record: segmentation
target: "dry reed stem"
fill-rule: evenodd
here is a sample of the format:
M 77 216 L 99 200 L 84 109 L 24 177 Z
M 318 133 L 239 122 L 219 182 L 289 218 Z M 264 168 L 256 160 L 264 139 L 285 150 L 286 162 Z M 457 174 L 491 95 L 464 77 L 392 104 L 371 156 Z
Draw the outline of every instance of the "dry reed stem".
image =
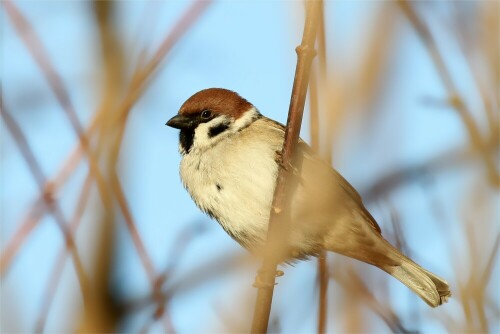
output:
M 490 153 L 482 137 L 479 129 L 472 116 L 468 107 L 459 93 L 454 83 L 451 75 L 447 67 L 443 56 L 440 51 L 434 38 L 430 31 L 418 15 L 411 4 L 406 0 L 397 0 L 400 7 L 420 37 L 428 51 L 435 65 L 441 79 L 448 93 L 448 98 L 450 103 L 458 113 L 462 120 L 466 128 L 472 144 L 474 148 L 480 152 L 485 165 L 490 183 L 496 187 L 500 187 L 500 176 L 497 170 L 493 157 Z
M 357 272 L 350 267 L 346 275 L 342 275 L 338 274 L 334 275 L 334 279 L 354 294 L 361 296 L 366 305 L 380 317 L 394 333 L 415 333 L 415 331 L 411 331 L 406 329 L 393 309 L 377 300 L 363 281 Z
M 2 278 L 6 275 L 14 257 L 17 253 L 24 241 L 35 228 L 41 218 L 45 212 L 43 196 L 35 202 L 31 209 L 23 220 L 23 222 L 13 235 L 7 242 L 7 244 L 0 256 L 0 278 Z
M 171 294 L 163 294 L 161 291 L 162 287 L 172 276 L 185 253 L 189 244 L 204 231 L 205 233 L 204 226 L 197 223 L 187 226 L 180 234 L 172 245 L 169 254 L 176 254 L 170 257 L 170 261 L 162 272 L 157 276 L 156 283 L 156 287 L 152 293 L 151 296 L 152 301 L 156 304 L 156 307 L 152 317 L 143 325 L 141 332 L 146 332 L 159 318 L 163 319 L 162 325 L 167 333 L 174 333 L 176 332 L 169 314 L 168 310 Z
M 197 1 L 192 6 L 183 16 L 171 32 L 164 40 L 156 52 L 155 55 L 144 68 L 146 70 L 136 69 L 134 76 L 135 80 L 130 85 L 123 101 L 117 109 L 121 111 L 116 113 L 122 115 L 127 113 L 140 96 L 150 75 L 152 75 L 168 52 L 182 36 L 192 25 L 211 1 Z M 56 179 L 61 181 L 55 184 L 60 188 L 65 180 L 63 172 L 67 171 L 71 172 L 81 158 L 82 142 L 80 141 L 72 152 L 70 157 L 64 164 L 62 171 L 57 173 Z M 101 109 L 94 117 L 88 129 L 84 135 L 87 138 L 91 136 L 97 128 L 102 118 L 105 117 L 107 109 Z M 24 29 L 30 28 L 29 24 L 19 11 L 9 2 L 5 2 L 3 6 L 9 6 L 15 10 L 14 14 L 17 19 L 21 20 L 20 24 L 24 27 L 21 31 L 21 37 L 28 32 Z M 10 264 L 11 260 L 23 239 L 29 234 L 25 233 L 24 238 L 20 238 L 19 244 L 15 244 L 14 251 L 9 253 L 9 257 L 6 260 L 2 255 L 2 270 L 4 267 L 4 263 Z M 154 280 L 153 275 L 154 274 L 151 270 L 152 266 L 145 262 L 143 262 L 149 277 Z M 143 244 L 139 236 L 132 234 L 134 245 Z M 127 225 L 129 228 L 134 223 L 128 220 Z M 119 203 L 124 204 L 124 196 L 119 196 L 123 199 Z M 124 213 L 129 219 L 132 215 Z M 49 59 L 45 59 L 43 65 Z M 46 73 L 51 71 L 49 67 Z M 142 260 L 148 255 L 141 257 Z M 127 208 L 122 206 L 122 210 Z M 35 44 L 40 44 L 36 41 Z M 27 27 L 24 23 L 28 24 Z
M 317 261 L 317 283 L 319 287 L 318 296 L 318 333 L 326 333 L 327 313 L 328 301 L 327 296 L 329 276 L 328 271 L 327 252 L 323 249 L 318 256 Z M 317 78 L 314 69 L 311 73 L 310 88 L 310 94 L 309 98 L 310 104 L 310 123 L 311 143 L 311 147 L 314 153 L 319 155 L 319 118 Z
M 267 332 L 274 288 L 277 263 L 283 251 L 286 240 L 282 240 L 283 233 L 287 230 L 286 225 L 290 218 L 289 213 L 289 197 L 287 185 L 288 173 L 285 168 L 290 165 L 295 147 L 298 142 L 309 80 L 310 69 L 315 53 L 314 48 L 320 5 L 320 1 L 307 1 L 306 14 L 303 36 L 301 45 L 296 49 L 298 57 L 291 97 L 284 142 L 281 154 L 281 167 L 278 172 L 277 181 L 272 203 L 266 243 L 266 255 L 258 275 L 261 281 L 258 290 L 251 331 L 253 333 L 263 333 Z
M 486 59 L 485 55 L 486 51 L 479 43 L 475 43 L 475 36 L 471 36 L 471 34 L 468 30 L 467 26 L 463 24 L 462 19 L 459 14 L 458 7 L 454 6 L 454 15 L 452 25 L 455 30 L 459 46 L 463 54 L 479 92 L 483 104 L 483 108 L 488 122 L 491 140 L 498 140 L 499 130 L 499 121 L 494 109 L 499 107 L 494 105 L 493 96 L 495 93 L 494 88 L 489 90 L 488 90 L 480 67 L 476 57 L 475 56 L 479 52 L 483 52 L 482 56 Z M 494 65 L 490 68 L 494 69 Z
M 148 76 L 151 75 L 167 52 L 181 36 L 186 29 L 193 23 L 201 11 L 192 10 L 206 7 L 207 3 L 202 6 L 198 3 L 188 12 L 174 29 L 173 33 L 168 36 L 146 68 L 146 71 L 142 71 L 142 75 L 136 83 L 139 86 L 148 79 Z M 41 45 L 35 37 L 28 46 L 32 46 L 31 50 L 41 66 L 62 106 L 68 108 L 72 109 L 68 96 L 64 89 L 62 82 L 53 69 L 48 58 L 41 49 Z M 63 181 L 57 185 L 60 186 L 69 173 L 64 172 L 71 171 L 79 160 L 81 148 L 89 147 L 86 141 L 86 136 L 95 130 L 107 108 L 102 108 L 95 117 L 85 137 L 79 144 L 61 173 L 59 174 L 59 178 Z M 138 237 L 138 232 L 133 223 L 129 210 L 124 210 L 124 214 L 126 222 L 142 261 L 145 265 L 148 274 L 151 280 L 154 272 L 152 265 L 148 265 L 148 258 L 142 243 Z M 21 30 L 32 29 L 28 22 L 24 19 L 20 13 L 14 8 L 14 17 L 17 21 L 16 22 L 22 26 Z M 117 197 L 119 205 L 122 209 L 127 207 L 126 202 L 116 177 L 115 175 L 113 184 L 116 184 L 115 189 L 119 189 Z M 132 98 L 127 93 L 124 105 L 127 106 L 119 111 L 129 109 L 140 95 L 138 94 Z M 2 264 L 9 263 L 14 254 L 16 249 L 21 245 L 22 240 L 19 237 L 14 244 L 14 252 L 9 252 L 8 261 L 2 261 Z M 78 122 L 75 114 L 70 111 L 69 114 L 73 114 L 73 125 L 77 130 L 82 129 Z M 30 229 L 24 228 L 21 235 L 27 236 Z M 117 157 L 118 145 L 115 145 L 113 157 Z M 57 266 L 54 270 L 53 278 L 59 275 Z M 43 328 L 44 321 L 40 321 L 38 328 Z M 13 6 L 10 2 L 5 5 L 10 6 L 11 12 Z M 22 226 L 33 226 L 36 224 L 30 223 Z M 135 87 L 131 84 L 131 91 Z M 121 134 L 118 138 L 122 138 L 123 130 Z M 36 53 L 37 50 L 42 53 Z M 45 317 L 42 315 L 41 320 Z M 140 73 L 139 69 L 136 73 Z M 76 155 L 76 159 L 72 158 Z
M 322 249 L 318 257 L 317 275 L 319 288 L 318 309 L 318 322 L 317 333 L 326 333 L 327 325 L 329 271 L 327 259 L 327 252 Z M 318 82 L 314 70 L 311 72 L 310 89 L 310 101 L 311 147 L 314 153 L 320 155 L 319 115 L 318 90 Z M 325 16 L 324 18 L 324 1 L 320 1 L 319 24 L 317 35 L 319 72 L 319 81 L 322 85 L 326 85 L 326 78 L 328 74 L 327 64 L 326 49 Z M 328 156 L 331 164 L 332 153 L 330 149 Z
M 178 298 L 182 293 L 187 293 L 200 286 L 216 278 L 220 278 L 222 272 L 226 272 L 230 269 L 242 265 L 240 264 L 248 258 L 236 253 L 229 253 L 226 258 L 219 258 L 212 261 L 203 262 L 200 266 L 196 267 L 176 280 L 171 282 L 169 286 L 161 291 L 161 296 L 162 300 L 167 301 L 175 294 Z M 157 305 L 159 297 L 151 293 L 147 294 L 147 295 L 124 302 L 124 309 L 127 314 L 148 308 L 152 305 Z
M 8 243 L 1 255 L 0 262 L 0 277 L 4 277 L 8 270 L 13 258 L 21 247 L 25 240 L 36 226 L 46 210 L 44 207 L 40 207 L 43 203 L 44 199 L 47 195 L 55 197 L 58 191 L 70 177 L 72 173 L 76 168 L 82 157 L 81 145 L 77 145 L 77 147 L 72 151 L 67 159 L 63 164 L 60 170 L 55 173 L 55 177 L 45 183 L 43 194 L 39 194 L 39 198 L 32 204 L 28 214 L 19 225 L 20 226 Z M 88 134 L 92 133 L 95 128 L 91 126 L 88 132 Z
M 381 177 L 364 191 L 361 191 L 362 198 L 367 202 L 371 202 L 384 197 L 395 189 L 408 183 L 425 177 L 431 174 L 436 175 L 436 174 L 451 170 L 467 163 L 473 162 L 475 157 L 479 154 L 477 150 L 466 147 L 453 149 L 435 157 L 431 158 L 425 162 L 411 167 L 398 169 Z M 492 153 L 499 148 L 499 143 L 495 142 L 489 142 L 486 148 Z
M 61 278 L 66 261 L 67 253 L 67 249 L 62 249 L 58 255 L 46 288 L 43 296 L 38 318 L 36 322 L 35 332 L 40 333 L 44 332 L 45 325 Z M 75 235 L 81 223 L 82 217 L 85 211 L 86 206 L 90 196 L 90 192 L 92 183 L 92 179 L 90 174 L 88 174 L 85 179 L 76 207 L 73 217 L 70 224 L 70 228 L 74 236 Z
M 186 32 L 208 7 L 213 1 L 198 0 L 188 9 L 174 26 L 172 30 L 163 41 L 152 57 L 144 67 L 138 67 L 132 78 L 124 100 L 118 108 L 121 112 L 118 113 L 119 117 L 125 118 L 127 112 L 138 99 L 141 95 L 147 84 L 151 80 L 153 75 L 167 54 L 176 43 Z
M 496 261 L 500 244 L 500 235 L 498 232 L 483 269 L 481 263 L 474 262 L 468 278 L 465 282 L 459 282 L 460 292 L 460 296 L 466 320 L 466 326 L 469 331 L 478 331 L 482 333 L 489 332 L 490 329 L 488 325 L 487 314 L 485 307 L 487 306 L 486 297 L 488 296 L 486 290 L 492 274 Z M 471 259 L 480 259 L 485 257 L 480 251 L 485 248 L 482 245 L 484 237 L 476 233 L 486 233 L 483 231 L 479 231 L 474 228 L 476 225 L 469 221 L 466 228 L 468 247 Z M 477 319 L 479 327 L 475 327 L 474 319 Z M 481 245 L 476 242 L 481 239 Z
M 2 99 L 0 102 L 0 112 L 6 126 L 14 139 L 34 178 L 40 192 L 43 192 L 46 182 L 46 178 L 28 142 L 21 129 L 14 119 L 6 109 Z M 84 298 L 84 303 L 86 304 L 85 295 L 88 289 L 88 282 L 81 259 L 78 253 L 75 241 L 67 223 L 63 213 L 58 203 L 54 198 L 44 197 L 45 203 L 48 209 L 54 217 L 58 226 L 61 231 L 64 238 L 67 249 L 70 251 L 75 267 L 76 272 Z
M 45 76 L 55 96 L 69 120 L 72 127 L 79 139 L 81 147 L 88 158 L 89 166 L 92 175 L 95 179 L 105 208 L 112 208 L 112 195 L 98 165 L 98 158 L 92 150 L 88 139 L 79 120 L 68 93 L 60 77 L 51 62 L 44 47 L 30 24 L 26 19 L 10 1 L 4 1 L 4 5 L 14 26 Z M 153 283 L 154 279 L 154 268 L 148 254 L 139 254 L 149 278 Z M 139 252 L 143 252 L 145 248 L 139 234 L 133 234 L 136 229 L 130 231 L 135 244 Z M 119 201 L 121 210 L 124 211 L 128 210 L 128 206 L 121 206 L 124 201 Z M 130 218 L 131 216 L 129 212 L 124 212 L 124 216 Z M 127 226 L 134 225 L 133 221 L 127 221 Z M 112 192 L 118 192 L 117 188 L 112 188 Z

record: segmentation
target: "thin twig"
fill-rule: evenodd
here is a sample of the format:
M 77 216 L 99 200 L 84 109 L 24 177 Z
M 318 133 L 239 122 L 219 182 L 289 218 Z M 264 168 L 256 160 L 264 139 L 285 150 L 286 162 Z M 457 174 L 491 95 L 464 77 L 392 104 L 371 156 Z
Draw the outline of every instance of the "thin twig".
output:
M 90 171 L 95 179 L 105 208 L 112 208 L 112 197 L 107 184 L 99 167 L 97 157 L 91 149 L 88 137 L 87 137 L 79 120 L 68 93 L 60 77 L 53 66 L 47 53 L 43 45 L 35 33 L 31 25 L 27 20 L 12 3 L 11 1 L 5 1 L 4 5 L 14 26 L 23 40 L 41 69 L 58 101 L 69 120 L 80 141 L 81 146 L 88 158 Z M 141 259 L 151 282 L 154 282 L 154 270 L 152 262 L 148 254 L 141 254 Z M 142 241 L 138 235 L 133 235 L 134 245 L 140 244 L 138 251 L 145 249 Z M 126 217 L 131 217 L 130 213 L 124 213 L 129 208 L 120 206 Z M 116 193 L 116 189 L 112 189 Z
M 326 333 L 328 306 L 328 290 L 329 278 L 327 256 L 327 252 L 323 249 L 318 256 L 317 277 L 317 281 L 319 286 L 318 305 L 318 333 Z M 314 69 L 311 73 L 310 88 L 310 118 L 311 146 L 314 153 L 318 155 L 320 151 L 319 134 L 319 122 L 318 81 Z M 321 85 L 326 85 L 327 68 L 326 51 L 326 43 L 324 15 L 324 1 L 321 1 L 319 17 L 318 37 L 317 35 L 320 81 Z M 329 155 L 331 161 L 331 152 Z
M 26 162 L 35 180 L 40 192 L 43 192 L 46 182 L 46 178 L 28 142 L 21 129 L 9 112 L 6 109 L 1 99 L 0 101 L 0 113 L 4 120 L 6 126 L 14 139 L 20 150 L 22 155 Z M 85 297 L 88 286 L 88 282 L 80 256 L 79 256 L 73 236 L 69 228 L 63 213 L 58 203 L 54 198 L 44 197 L 45 203 L 48 209 L 54 217 L 58 226 L 62 233 L 66 243 L 66 247 L 70 252 L 75 265 L 76 274 L 77 274 L 84 298 L 84 302 L 86 302 Z
M 410 330 L 406 329 L 397 315 L 388 305 L 377 300 L 373 294 L 370 291 L 357 272 L 350 268 L 347 273 L 347 275 L 335 275 L 334 278 L 340 283 L 351 291 L 360 295 L 364 300 L 367 306 L 380 316 L 381 318 L 394 333 L 418 333 L 418 331 Z
M 57 173 L 55 178 L 45 183 L 43 191 L 31 206 L 28 213 L 14 234 L 8 241 L 7 245 L 1 255 L 0 260 L 0 278 L 2 278 L 6 275 L 14 257 L 26 239 L 38 224 L 39 221 L 47 211 L 43 204 L 46 197 L 55 198 L 58 191 L 76 168 L 81 157 L 82 152 L 79 145 L 70 155 L 68 159 Z
M 52 303 L 60 281 L 66 261 L 67 253 L 67 249 L 62 249 L 59 253 L 46 289 L 43 297 L 39 315 L 36 324 L 35 332 L 40 333 L 44 332 L 45 324 L 51 308 Z M 84 213 L 85 207 L 90 196 L 92 181 L 90 174 L 88 174 L 85 180 L 75 211 L 74 215 L 70 224 L 70 228 L 73 234 L 75 235 L 81 222 L 81 219 Z
M 196 20 L 211 1 L 196 1 L 181 19 L 171 32 L 165 39 L 149 63 L 145 67 L 143 71 L 138 68 L 134 77 L 136 78 L 130 86 L 125 98 L 118 108 L 122 112 L 117 112 L 118 115 L 124 115 L 132 106 L 136 102 L 145 86 L 146 82 L 156 69 L 168 52 Z M 69 99 L 68 94 L 64 92 L 64 86 L 52 67 L 48 58 L 44 53 L 40 54 L 41 43 L 36 39 L 36 35 L 28 21 L 22 15 L 10 1 L 5 1 L 4 5 L 11 16 L 21 36 L 24 40 L 41 66 L 57 96 L 63 107 L 72 109 Z M 95 129 L 99 119 L 102 117 L 106 110 L 102 110 L 97 115 L 86 133 L 79 132 L 80 141 L 76 150 L 79 151 L 78 147 L 85 149 L 86 140 Z M 151 261 L 143 262 L 144 266 L 153 285 L 154 283 L 154 273 Z M 104 202 L 109 197 L 107 192 L 102 183 L 97 182 Z M 78 123 L 78 118 L 71 117 L 73 126 L 77 131 L 82 128 Z M 141 238 L 137 235 L 133 236 L 135 245 L 142 244 Z M 125 218 L 131 218 L 130 212 L 124 212 Z M 98 169 L 94 168 L 93 170 L 98 176 L 101 175 Z M 129 227 L 134 224 L 133 221 L 128 221 L 127 226 Z M 90 164 L 97 168 L 94 162 L 90 158 Z M 127 206 L 121 206 L 120 209 L 127 210 Z M 143 255 L 141 259 L 148 258 L 148 255 Z M 120 198 L 124 199 L 123 194 L 118 194 Z M 122 200 L 118 202 L 123 205 L 124 201 Z M 70 110 L 69 114 L 75 115 Z M 116 193 L 117 189 L 111 189 Z M 25 35 L 30 35 L 30 37 L 25 37 Z
M 451 150 L 443 154 L 430 159 L 423 163 L 415 166 L 399 169 L 389 173 L 381 177 L 370 186 L 360 192 L 364 201 L 371 202 L 379 198 L 384 197 L 395 189 L 407 183 L 417 181 L 431 174 L 435 174 L 453 169 L 470 162 L 474 162 L 478 155 L 478 152 L 469 147 L 462 147 L 460 148 Z M 499 148 L 499 143 L 491 142 L 486 144 L 488 151 L 493 152 Z
M 251 331 L 253 333 L 263 333 L 267 332 L 274 288 L 277 263 L 284 247 L 280 247 L 287 240 L 281 240 L 282 232 L 286 231 L 286 225 L 289 220 L 289 195 L 287 191 L 287 173 L 283 166 L 288 166 L 291 162 L 295 146 L 298 143 L 311 66 L 315 53 L 314 48 L 320 5 L 320 1 L 307 1 L 306 16 L 302 41 L 301 45 L 296 49 L 298 57 L 289 110 L 284 142 L 281 154 L 281 166 L 279 170 L 271 209 L 266 246 L 267 253 L 258 276 L 261 281 L 258 291 Z
M 481 44 L 476 42 L 476 37 L 474 33 L 470 31 L 470 26 L 463 24 L 464 17 L 460 14 L 457 4 L 455 2 L 453 21 L 452 23 L 455 30 L 459 46 L 464 56 L 474 80 L 481 98 L 489 127 L 491 140 L 498 140 L 499 130 L 498 109 L 498 105 L 496 105 L 493 97 L 495 93 L 495 88 L 491 84 L 488 90 L 481 74 L 481 70 L 478 65 L 477 60 L 474 56 L 482 52 L 483 61 L 487 61 L 487 57 L 485 55 L 487 50 Z M 482 23 L 487 30 L 487 24 L 478 17 L 477 21 Z M 494 65 L 490 67 L 494 70 Z
M 447 67 L 443 56 L 441 53 L 433 36 L 428 28 L 421 19 L 410 3 L 406 0 L 399 0 L 398 3 L 406 16 L 413 26 L 429 52 L 435 65 L 441 79 L 448 93 L 448 98 L 460 116 L 466 128 L 472 144 L 474 148 L 480 152 L 485 165 L 490 183 L 496 187 L 500 187 L 500 176 L 495 164 L 493 157 L 490 153 L 482 137 L 479 129 L 473 118 L 469 109 L 460 95 L 454 83 L 450 72 Z

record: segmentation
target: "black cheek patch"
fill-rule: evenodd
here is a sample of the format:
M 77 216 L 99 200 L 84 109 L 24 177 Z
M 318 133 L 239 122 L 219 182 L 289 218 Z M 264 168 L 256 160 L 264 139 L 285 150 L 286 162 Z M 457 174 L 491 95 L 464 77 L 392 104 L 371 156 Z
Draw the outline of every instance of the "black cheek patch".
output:
M 180 131 L 180 144 L 183 149 L 188 154 L 193 144 L 194 138 L 194 130 L 190 130 L 184 129 Z
M 222 123 L 210 128 L 208 132 L 208 136 L 211 138 L 212 138 L 220 134 L 229 128 L 230 124 L 230 123 L 225 122 L 223 123 Z

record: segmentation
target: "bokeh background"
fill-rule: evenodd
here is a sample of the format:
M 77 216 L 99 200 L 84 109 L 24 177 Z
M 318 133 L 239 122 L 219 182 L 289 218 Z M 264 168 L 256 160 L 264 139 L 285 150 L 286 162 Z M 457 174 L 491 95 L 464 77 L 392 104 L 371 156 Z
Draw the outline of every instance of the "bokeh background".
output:
M 0 14 L 2 115 L 0 128 L 1 290 L 1 332 L 119 331 L 124 332 L 248 332 L 256 293 L 252 285 L 258 264 L 214 222 L 198 210 L 179 181 L 178 132 L 163 125 L 189 96 L 203 88 L 222 87 L 237 91 L 268 116 L 285 123 L 296 62 L 295 48 L 301 41 L 305 8 L 300 1 L 95 1 L 1 1 Z M 301 136 L 309 142 L 319 140 L 319 152 L 357 188 L 388 239 L 424 267 L 449 280 L 454 297 L 441 308 L 432 309 L 393 278 L 373 267 L 333 254 L 328 255 L 327 331 L 336 333 L 351 332 L 500 332 L 500 293 L 498 259 L 500 206 L 498 189 L 500 53 L 498 1 L 391 2 L 387 1 L 326 1 L 324 8 L 326 59 L 314 65 L 320 129 L 311 137 L 308 101 Z M 291 333 L 316 332 L 318 324 L 318 272 L 316 259 L 283 268 L 286 274 L 277 281 L 269 331 Z

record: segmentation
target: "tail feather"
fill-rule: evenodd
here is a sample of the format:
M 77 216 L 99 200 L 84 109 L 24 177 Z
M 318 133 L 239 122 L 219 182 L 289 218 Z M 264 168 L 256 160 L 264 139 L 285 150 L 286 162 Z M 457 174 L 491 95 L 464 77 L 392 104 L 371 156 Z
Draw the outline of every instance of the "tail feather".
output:
M 437 276 L 422 268 L 412 261 L 407 258 L 403 258 L 401 264 L 397 266 L 389 266 L 382 268 L 385 271 L 400 281 L 422 298 L 426 303 L 432 307 L 436 307 L 446 302 L 451 295 L 451 292 L 447 282 Z
M 448 284 L 447 281 L 432 273 L 422 268 L 419 269 L 422 269 L 433 282 L 434 283 L 441 298 L 443 302 L 447 302 L 449 297 L 451 297 L 451 292 Z

